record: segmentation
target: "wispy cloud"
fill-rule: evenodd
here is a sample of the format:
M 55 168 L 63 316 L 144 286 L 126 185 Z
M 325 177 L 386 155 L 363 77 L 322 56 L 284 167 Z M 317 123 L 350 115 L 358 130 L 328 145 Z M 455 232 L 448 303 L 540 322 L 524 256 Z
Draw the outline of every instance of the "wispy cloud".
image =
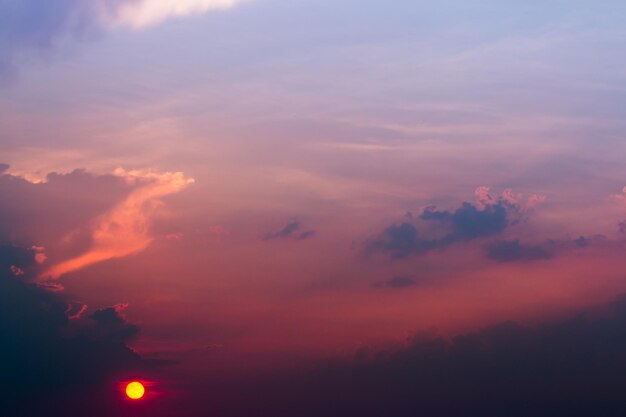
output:
M 43 280 L 57 279 L 62 275 L 110 259 L 123 257 L 137 253 L 145 249 L 152 242 L 152 237 L 149 232 L 149 227 L 155 208 L 158 204 L 160 198 L 180 191 L 195 181 L 191 178 L 187 178 L 182 172 L 168 172 L 160 173 L 154 172 L 128 171 L 119 168 L 114 174 L 124 178 L 137 187 L 126 199 L 95 221 L 91 233 L 92 243 L 90 249 L 78 256 L 52 266 L 39 277 Z

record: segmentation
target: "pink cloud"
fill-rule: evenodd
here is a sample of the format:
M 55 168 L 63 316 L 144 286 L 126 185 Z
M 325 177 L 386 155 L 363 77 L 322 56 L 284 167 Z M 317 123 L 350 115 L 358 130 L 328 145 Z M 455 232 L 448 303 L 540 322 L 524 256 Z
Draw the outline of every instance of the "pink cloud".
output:
M 149 228 L 153 216 L 160 203 L 160 198 L 180 191 L 195 181 L 186 177 L 180 172 L 167 172 L 163 173 L 135 171 L 127 171 L 119 168 L 114 174 L 123 178 L 129 183 L 137 187 L 122 202 L 94 221 L 91 231 L 92 244 L 88 250 L 80 255 L 53 265 L 39 276 L 41 280 L 56 279 L 65 274 L 103 261 L 127 256 L 141 252 L 154 240 L 150 233 Z

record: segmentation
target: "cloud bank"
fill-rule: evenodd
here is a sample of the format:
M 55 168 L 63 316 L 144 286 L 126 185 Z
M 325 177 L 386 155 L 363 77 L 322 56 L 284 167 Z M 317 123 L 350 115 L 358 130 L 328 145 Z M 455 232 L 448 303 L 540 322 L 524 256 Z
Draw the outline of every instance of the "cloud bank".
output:
M 33 250 L 0 242 L 0 363 L 0 414 L 8 416 L 63 415 L 72 407 L 95 416 L 100 411 L 100 393 L 107 393 L 112 381 L 130 372 L 138 372 L 149 365 L 126 345 L 137 335 L 139 328 L 127 322 L 114 307 L 97 310 L 87 317 L 80 317 L 87 310 L 85 305 L 78 306 L 64 298 L 63 294 L 50 292 L 43 288 L 29 283 L 29 275 L 34 275 L 37 264 Z M 26 272 L 17 278 L 6 265 L 12 265 Z M 110 404 L 116 396 L 103 399 Z
M 358 349 L 352 358 L 320 361 L 314 364 L 299 362 L 301 369 L 277 370 L 270 374 L 229 384 L 216 384 L 210 378 L 197 382 L 190 401 L 173 408 L 180 414 L 199 417 L 208 408 L 224 410 L 223 417 L 240 417 L 261 414 L 277 417 L 298 416 L 308 417 L 383 416 L 406 417 L 423 416 L 456 417 L 506 416 L 515 417 L 594 416 L 605 417 L 622 415 L 626 409 L 626 400 L 623 394 L 623 376 L 626 371 L 626 302 L 623 296 L 607 305 L 562 319 L 535 325 L 527 325 L 514 322 L 503 322 L 448 339 L 440 336 L 434 331 L 419 332 L 406 339 L 405 343 L 383 348 L 364 346 Z

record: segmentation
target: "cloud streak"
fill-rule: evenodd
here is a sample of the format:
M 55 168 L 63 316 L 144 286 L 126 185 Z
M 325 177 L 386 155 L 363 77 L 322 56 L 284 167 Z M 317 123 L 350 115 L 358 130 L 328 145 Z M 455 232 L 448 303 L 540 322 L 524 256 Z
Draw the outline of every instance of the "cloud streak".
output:
M 149 230 L 150 223 L 160 198 L 179 192 L 195 181 L 191 178 L 186 178 L 182 172 L 168 172 L 162 173 L 134 171 L 127 171 L 119 169 L 114 173 L 137 187 L 127 198 L 108 212 L 96 220 L 91 231 L 92 243 L 90 249 L 78 256 L 53 265 L 40 276 L 40 280 L 58 279 L 62 275 L 103 261 L 127 256 L 140 252 L 146 248 L 152 240 Z
M 293 220 L 286 225 L 279 231 L 266 234 L 263 239 L 266 241 L 276 239 L 286 239 L 286 238 L 298 240 L 305 240 L 314 237 L 315 234 L 315 230 L 311 230 L 301 231 L 301 224 L 298 220 Z

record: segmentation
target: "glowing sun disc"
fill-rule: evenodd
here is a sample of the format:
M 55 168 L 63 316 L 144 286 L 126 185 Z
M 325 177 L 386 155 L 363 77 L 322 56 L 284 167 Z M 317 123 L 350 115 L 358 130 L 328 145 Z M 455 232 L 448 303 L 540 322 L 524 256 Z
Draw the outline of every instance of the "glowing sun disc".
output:
M 133 381 L 128 384 L 125 391 L 128 398 L 135 400 L 141 399 L 144 395 L 145 391 L 145 389 L 142 383 L 135 381 Z

